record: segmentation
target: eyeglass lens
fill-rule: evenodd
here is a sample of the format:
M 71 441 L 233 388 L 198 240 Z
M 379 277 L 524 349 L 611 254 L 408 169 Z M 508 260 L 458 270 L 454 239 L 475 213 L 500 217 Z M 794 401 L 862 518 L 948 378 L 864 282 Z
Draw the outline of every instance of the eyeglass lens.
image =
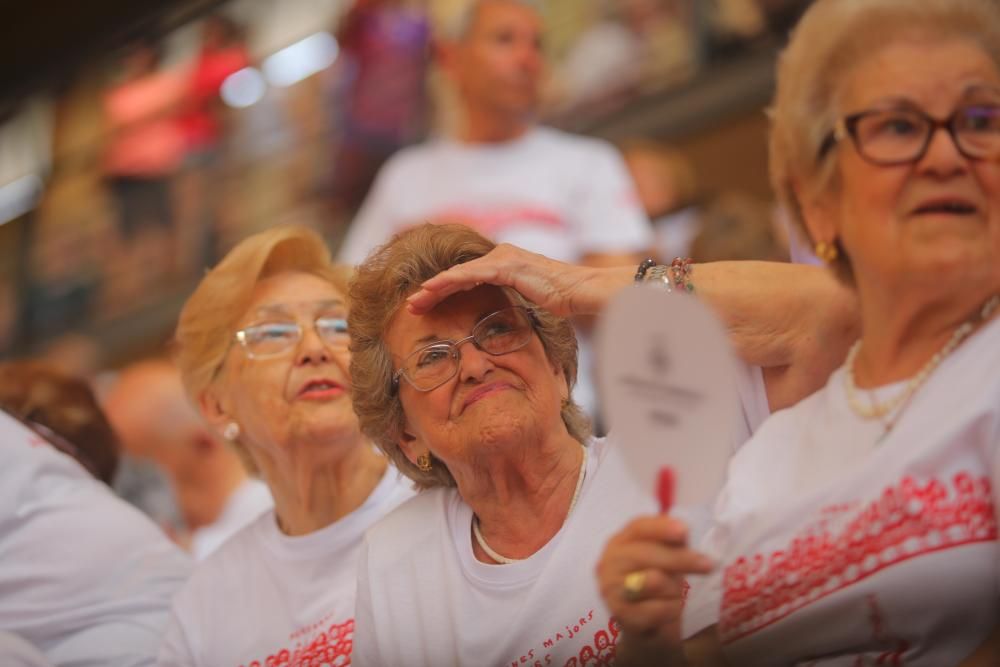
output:
M 478 322 L 473 329 L 472 335 L 457 342 L 441 341 L 417 350 L 406 358 L 402 367 L 402 375 L 419 391 L 429 391 L 449 380 L 457 373 L 460 365 L 459 346 L 472 339 L 480 350 L 494 356 L 507 354 L 523 347 L 529 342 L 533 329 L 528 315 L 521 307 L 511 307 L 489 315 Z
M 865 113 L 856 117 L 852 133 L 860 153 L 871 160 L 884 163 L 900 163 L 918 159 L 925 151 L 938 124 L 925 114 L 912 110 L 888 110 Z M 947 126 L 960 152 L 971 158 L 984 158 L 1000 154 L 1000 106 L 971 106 L 959 109 L 947 122 Z
M 297 322 L 282 322 L 266 322 L 249 326 L 238 332 L 237 337 L 251 358 L 259 358 L 282 354 L 297 345 L 302 336 L 302 326 Z M 316 332 L 325 343 L 334 347 L 347 347 L 349 340 L 346 319 L 342 316 L 320 316 L 314 322 Z

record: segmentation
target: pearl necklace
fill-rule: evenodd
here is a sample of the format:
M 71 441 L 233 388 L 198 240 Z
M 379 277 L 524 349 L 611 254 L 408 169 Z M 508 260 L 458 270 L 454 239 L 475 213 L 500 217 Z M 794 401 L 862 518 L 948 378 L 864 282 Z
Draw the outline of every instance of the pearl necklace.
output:
M 472 525 L 474 535 L 477 542 L 484 552 L 492 559 L 498 563 L 503 564 L 510 564 L 526 560 L 505 557 L 494 550 L 488 545 L 481 531 L 478 517 L 474 515 Z M 586 469 L 588 454 L 587 448 L 583 446 L 583 455 L 576 485 L 567 514 L 567 518 L 573 511 L 578 500 L 586 473 Z
M 861 340 L 857 341 L 850 349 L 846 358 L 844 381 L 848 404 L 857 415 L 864 419 L 881 418 L 885 427 L 883 438 L 891 430 L 914 395 L 941 363 L 949 355 L 975 330 L 976 326 L 989 318 L 1000 302 L 1000 295 L 995 295 L 987 300 L 977 315 L 963 323 L 955 330 L 947 342 L 907 383 L 901 392 L 886 402 L 877 402 L 869 391 L 870 399 L 866 404 L 860 400 L 854 374 L 854 368 L 861 345 Z

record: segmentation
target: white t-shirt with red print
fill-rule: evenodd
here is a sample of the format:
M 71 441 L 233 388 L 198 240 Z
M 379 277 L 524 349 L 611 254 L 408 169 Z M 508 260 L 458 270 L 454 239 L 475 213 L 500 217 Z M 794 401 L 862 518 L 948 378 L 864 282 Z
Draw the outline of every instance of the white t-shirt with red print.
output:
M 716 522 L 701 545 L 722 562 L 715 574 L 693 585 L 684 615 L 688 635 L 714 623 L 731 665 L 787 664 L 829 666 L 899 665 L 926 667 L 957 664 L 979 646 L 1000 620 L 1000 555 L 996 513 L 1000 475 L 1000 318 L 986 324 L 942 363 L 913 398 L 888 436 L 878 420 L 860 419 L 847 403 L 843 368 L 834 373 L 825 388 L 793 408 L 774 414 L 731 461 L 728 480 L 715 510 Z M 873 392 L 885 400 L 903 390 L 904 382 Z
M 329 526 L 305 536 L 289 537 L 279 530 L 273 510 L 266 512 L 231 538 L 197 567 L 189 583 L 175 596 L 169 625 L 159 655 L 160 666 L 247 667 L 321 667 L 350 665 L 354 625 L 354 608 L 358 552 L 364 532 L 375 522 L 414 494 L 411 483 L 390 466 L 376 488 L 358 509 Z
M 404 665 L 411 667 L 487 666 L 499 667 L 611 665 L 619 633 L 600 597 L 593 571 L 608 539 L 635 515 L 657 512 L 652 494 L 637 487 L 617 453 L 612 437 L 590 441 L 586 474 L 577 505 L 559 532 L 540 550 L 524 561 L 501 566 L 477 561 L 472 548 L 472 510 L 453 488 L 426 490 L 373 527 L 367 535 L 359 567 L 357 625 L 354 661 L 361 667 Z M 760 369 L 752 368 L 740 375 L 738 386 L 744 411 L 733 443 L 737 447 L 768 414 Z
M 384 166 L 346 236 L 338 258 L 353 265 L 362 262 L 369 252 L 400 230 L 425 222 L 462 222 L 497 242 L 505 242 L 564 261 L 578 262 L 589 253 L 640 253 L 652 246 L 653 235 L 622 159 L 614 148 L 601 140 L 567 134 L 550 128 L 536 127 L 515 140 L 496 144 L 467 144 L 450 140 L 436 140 L 400 151 Z

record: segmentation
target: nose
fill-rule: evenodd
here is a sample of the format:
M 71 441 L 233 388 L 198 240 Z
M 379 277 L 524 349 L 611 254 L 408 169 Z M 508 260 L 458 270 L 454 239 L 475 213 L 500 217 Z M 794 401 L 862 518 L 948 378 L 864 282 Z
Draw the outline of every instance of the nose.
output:
M 317 333 L 314 326 L 305 326 L 300 340 L 296 349 L 296 365 L 318 364 L 330 361 L 331 357 L 330 351 L 324 342 Z
M 954 136 L 945 127 L 938 127 L 933 131 L 924 155 L 918 163 L 918 170 L 939 177 L 946 177 L 965 171 L 968 167 L 968 159 L 959 150 Z
M 459 377 L 461 382 L 476 382 L 480 381 L 495 368 L 493 356 L 479 348 L 473 341 L 471 337 L 459 342 L 458 348 L 460 353 L 459 360 Z

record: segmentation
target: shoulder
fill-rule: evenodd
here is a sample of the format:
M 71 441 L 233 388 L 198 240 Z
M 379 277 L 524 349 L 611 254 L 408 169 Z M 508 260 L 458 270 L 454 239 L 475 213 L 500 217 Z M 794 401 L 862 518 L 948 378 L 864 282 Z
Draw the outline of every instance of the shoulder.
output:
M 254 556 L 262 547 L 259 535 L 263 522 L 274 520 L 272 511 L 267 511 L 236 532 L 205 559 L 197 564 L 191 576 L 181 589 L 175 599 L 175 608 L 180 609 L 200 599 L 208 589 L 219 590 L 225 586 L 227 582 L 244 582 L 252 580 L 252 571 L 258 561 Z
M 618 160 L 620 156 L 614 146 L 602 139 L 587 136 L 568 133 L 554 128 L 540 126 L 533 129 L 530 138 L 531 143 L 550 150 L 554 150 L 570 156 L 586 156 L 590 158 Z
M 755 466 L 759 463 L 763 465 L 773 465 L 776 457 L 787 457 L 789 453 L 802 448 L 803 434 L 813 428 L 827 428 L 829 419 L 827 407 L 830 400 L 831 392 L 835 390 L 834 384 L 843 381 L 839 370 L 833 373 L 824 387 L 792 406 L 778 411 L 765 418 L 745 444 L 737 450 L 732 460 L 734 467 Z
M 396 178 L 416 173 L 421 170 L 426 169 L 428 164 L 435 162 L 445 151 L 445 144 L 442 140 L 433 139 L 425 142 L 402 148 L 390 157 L 379 173 L 379 179 L 390 178 Z
M 457 490 L 450 488 L 436 488 L 417 492 L 414 496 L 403 502 L 373 525 L 366 533 L 366 541 L 370 560 L 405 558 L 408 550 L 418 545 L 437 538 L 446 527 L 445 512 L 447 504 L 457 497 Z

